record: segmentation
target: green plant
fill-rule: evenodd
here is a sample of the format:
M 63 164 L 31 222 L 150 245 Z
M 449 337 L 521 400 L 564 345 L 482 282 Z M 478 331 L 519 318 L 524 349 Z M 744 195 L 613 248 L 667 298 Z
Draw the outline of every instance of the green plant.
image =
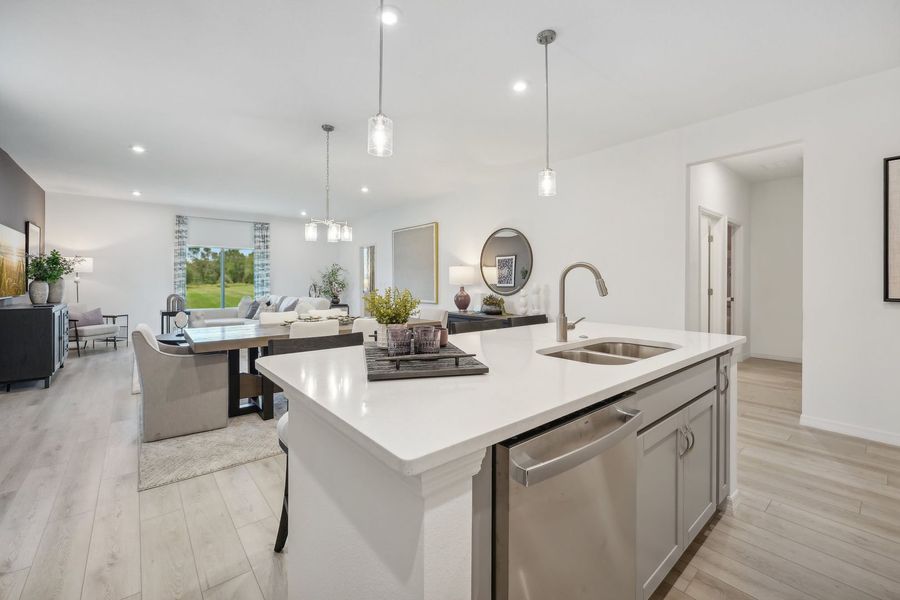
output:
M 78 263 L 82 260 L 80 257 L 67 258 L 62 256 L 58 250 L 52 250 L 49 254 L 33 255 L 29 255 L 27 270 L 27 278 L 52 283 L 73 272 Z
M 494 294 L 489 294 L 482 299 L 482 303 L 483 305 L 500 307 L 501 311 L 505 311 L 505 300 Z
M 320 290 L 331 294 L 332 298 L 339 298 L 341 294 L 345 291 L 348 286 L 348 282 L 346 276 L 347 271 L 337 263 L 334 263 L 324 271 L 320 272 Z
M 401 291 L 395 288 L 387 288 L 382 295 L 377 288 L 363 297 L 365 308 L 376 320 L 380 324 L 402 324 L 407 322 L 411 314 L 418 308 L 420 301 L 414 298 L 408 288 Z

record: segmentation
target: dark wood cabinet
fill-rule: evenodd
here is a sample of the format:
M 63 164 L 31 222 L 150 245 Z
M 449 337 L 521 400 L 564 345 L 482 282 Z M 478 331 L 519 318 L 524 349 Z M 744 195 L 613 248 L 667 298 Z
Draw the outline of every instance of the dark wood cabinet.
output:
M 8 385 L 14 382 L 39 379 L 44 380 L 45 388 L 50 386 L 50 378 L 58 369 L 63 367 L 68 349 L 68 307 L 64 304 L 38 306 L 30 305 L 15 305 L 0 307 L 0 384 Z

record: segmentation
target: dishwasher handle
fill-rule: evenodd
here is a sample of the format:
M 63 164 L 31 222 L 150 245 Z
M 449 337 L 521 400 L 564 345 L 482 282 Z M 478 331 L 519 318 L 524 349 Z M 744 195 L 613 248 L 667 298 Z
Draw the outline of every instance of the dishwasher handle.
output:
M 510 475 L 517 482 L 526 487 L 539 483 L 577 466 L 599 455 L 608 449 L 613 447 L 629 436 L 634 434 L 640 427 L 644 418 L 640 410 L 627 410 L 617 407 L 613 408 L 623 420 L 619 426 L 584 445 L 560 455 L 528 466 L 524 466 L 517 462 L 514 453 L 510 453 Z

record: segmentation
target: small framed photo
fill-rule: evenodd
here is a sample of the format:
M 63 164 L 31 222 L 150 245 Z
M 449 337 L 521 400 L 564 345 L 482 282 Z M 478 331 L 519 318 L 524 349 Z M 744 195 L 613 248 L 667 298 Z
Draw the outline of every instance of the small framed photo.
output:
M 27 220 L 25 225 L 26 249 L 26 270 L 29 260 L 28 256 L 36 256 L 41 254 L 41 228 L 36 224 Z
M 516 271 L 516 255 L 509 256 L 496 256 L 497 280 L 496 287 L 515 287 Z

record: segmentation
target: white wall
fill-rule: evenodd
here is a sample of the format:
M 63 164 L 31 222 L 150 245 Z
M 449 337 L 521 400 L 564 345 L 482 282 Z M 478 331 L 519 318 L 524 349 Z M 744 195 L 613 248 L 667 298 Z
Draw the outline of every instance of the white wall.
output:
M 722 271 L 717 281 L 721 294 L 725 292 L 727 244 L 727 223 L 732 223 L 740 227 L 734 241 L 734 292 L 736 311 L 733 322 L 735 335 L 748 335 L 751 330 L 751 297 L 750 256 L 748 240 L 752 237 L 751 212 L 750 206 L 751 186 L 744 178 L 719 162 L 706 162 L 689 167 L 689 198 L 693 237 L 688 240 L 689 256 L 686 276 L 688 317 L 685 325 L 690 329 L 700 329 L 700 303 L 703 298 L 700 289 L 700 252 L 704 249 L 699 231 L 700 207 L 721 216 L 718 245 L 721 252 L 719 263 Z M 745 345 L 738 350 L 741 357 L 749 356 L 753 340 L 751 336 Z M 725 332 L 723 315 L 721 328 L 713 331 Z
M 371 241 L 377 245 L 379 286 L 390 281 L 390 229 L 435 220 L 441 224 L 440 293 L 444 306 L 451 306 L 453 291 L 446 283 L 449 264 L 475 264 L 485 236 L 498 226 L 518 227 L 531 239 L 535 254 L 534 280 L 556 290 L 556 276 L 566 263 L 580 259 L 595 262 L 607 278 L 611 296 L 599 300 L 586 277 L 573 273 L 570 315 L 585 315 L 592 319 L 675 327 L 693 324 L 685 294 L 691 254 L 686 240 L 696 238 L 696 223 L 688 217 L 687 165 L 800 140 L 804 144 L 803 277 L 803 398 L 804 422 L 900 443 L 900 415 L 895 372 L 900 359 L 900 306 L 882 303 L 882 157 L 900 154 L 900 71 L 896 69 L 557 163 L 560 196 L 539 201 L 534 194 L 539 164 L 511 171 L 500 171 L 491 187 L 461 190 L 453 194 L 369 216 L 354 223 L 355 244 L 342 252 L 356 279 L 358 246 Z
M 750 247 L 751 261 L 751 296 L 752 318 L 750 332 L 753 356 L 800 362 L 802 354 L 802 224 L 803 181 L 801 176 L 753 184 L 751 191 L 751 218 L 753 229 Z
M 65 255 L 77 254 L 94 257 L 94 273 L 81 275 L 81 303 L 100 306 L 106 312 L 129 313 L 132 326 L 145 321 L 155 330 L 159 327 L 159 313 L 173 288 L 174 217 L 177 214 L 200 217 L 265 221 L 271 223 L 270 276 L 272 293 L 306 295 L 312 276 L 338 258 L 338 249 L 324 241 L 309 243 L 303 240 L 302 221 L 256 215 L 226 213 L 181 207 L 53 193 L 48 193 L 46 200 L 46 250 L 58 249 Z M 75 288 L 71 281 L 67 285 L 67 302 L 75 303 Z

